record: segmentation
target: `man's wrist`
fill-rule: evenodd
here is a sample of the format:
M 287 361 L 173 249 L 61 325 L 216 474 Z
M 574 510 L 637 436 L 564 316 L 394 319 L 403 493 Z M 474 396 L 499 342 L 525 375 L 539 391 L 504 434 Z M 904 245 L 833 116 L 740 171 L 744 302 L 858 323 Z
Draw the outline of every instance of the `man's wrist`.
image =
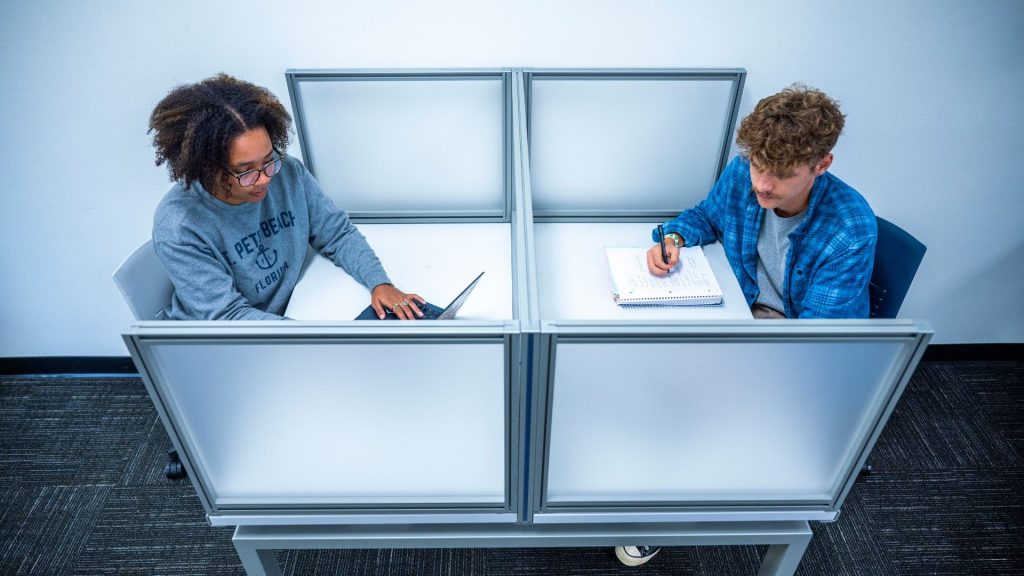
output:
M 685 246 L 685 242 L 679 233 L 671 232 L 664 235 L 665 239 L 671 239 L 676 248 L 680 248 Z

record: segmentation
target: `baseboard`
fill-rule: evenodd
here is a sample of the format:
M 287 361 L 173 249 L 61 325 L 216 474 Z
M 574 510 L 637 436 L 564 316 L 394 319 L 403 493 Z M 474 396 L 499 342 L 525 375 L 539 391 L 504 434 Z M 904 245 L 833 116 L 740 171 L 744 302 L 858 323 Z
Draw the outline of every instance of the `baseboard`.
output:
M 1024 356 L 1024 343 L 998 343 L 996 344 L 946 344 L 930 345 L 926 350 L 923 357 L 923 361 L 1004 361 L 1021 360 Z
M 70 356 L 62 357 L 47 356 L 43 357 L 0 357 L 0 375 L 59 374 L 137 374 L 136 367 L 129 356 L 113 356 L 109 357 L 91 356 Z

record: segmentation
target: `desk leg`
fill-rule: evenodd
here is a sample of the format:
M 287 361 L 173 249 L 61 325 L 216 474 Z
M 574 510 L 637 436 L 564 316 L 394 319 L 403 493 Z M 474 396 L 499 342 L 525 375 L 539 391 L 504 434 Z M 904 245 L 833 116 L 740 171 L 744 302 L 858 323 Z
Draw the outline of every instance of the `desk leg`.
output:
M 236 528 L 233 543 L 247 576 L 283 576 L 273 549 L 259 549 L 256 541 L 239 538 L 239 528 Z
M 763 560 L 758 576 L 790 576 L 794 575 L 811 538 L 810 533 L 804 537 L 798 538 L 793 542 L 784 544 L 774 544 L 770 546 Z

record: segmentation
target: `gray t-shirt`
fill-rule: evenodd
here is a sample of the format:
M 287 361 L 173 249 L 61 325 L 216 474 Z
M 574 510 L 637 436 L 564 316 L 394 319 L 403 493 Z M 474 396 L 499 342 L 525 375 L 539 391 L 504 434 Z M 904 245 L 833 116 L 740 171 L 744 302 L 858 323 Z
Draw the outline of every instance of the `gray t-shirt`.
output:
M 805 218 L 806 211 L 788 218 L 780 217 L 772 210 L 764 210 L 764 216 L 758 237 L 757 250 L 758 254 L 757 269 L 757 280 L 759 292 L 756 303 L 773 309 L 783 314 L 785 310 L 783 300 L 786 260 L 790 245 L 789 234 L 795 230 Z
M 171 188 L 156 210 L 153 228 L 154 247 L 175 287 L 173 297 L 164 313 L 167 318 L 185 320 L 254 320 L 281 319 L 297 281 L 309 245 L 329 258 L 369 289 L 390 281 L 377 257 L 344 211 L 340 210 L 324 195 L 315 179 L 297 159 L 285 156 L 281 171 L 272 178 L 264 200 L 257 204 L 229 205 L 214 197 L 197 183 L 188 188 L 178 184 Z

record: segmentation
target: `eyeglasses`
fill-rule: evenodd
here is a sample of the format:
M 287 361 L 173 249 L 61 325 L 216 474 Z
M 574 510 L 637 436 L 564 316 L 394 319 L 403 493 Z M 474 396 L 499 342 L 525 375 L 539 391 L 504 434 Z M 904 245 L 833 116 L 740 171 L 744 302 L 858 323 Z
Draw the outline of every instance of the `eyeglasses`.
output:
M 236 174 L 227 169 L 229 174 L 238 180 L 239 185 L 243 187 L 250 187 L 256 184 L 259 179 L 260 172 L 266 175 L 268 179 L 274 176 L 281 168 L 283 160 L 278 156 L 265 164 L 260 169 L 252 169 Z

